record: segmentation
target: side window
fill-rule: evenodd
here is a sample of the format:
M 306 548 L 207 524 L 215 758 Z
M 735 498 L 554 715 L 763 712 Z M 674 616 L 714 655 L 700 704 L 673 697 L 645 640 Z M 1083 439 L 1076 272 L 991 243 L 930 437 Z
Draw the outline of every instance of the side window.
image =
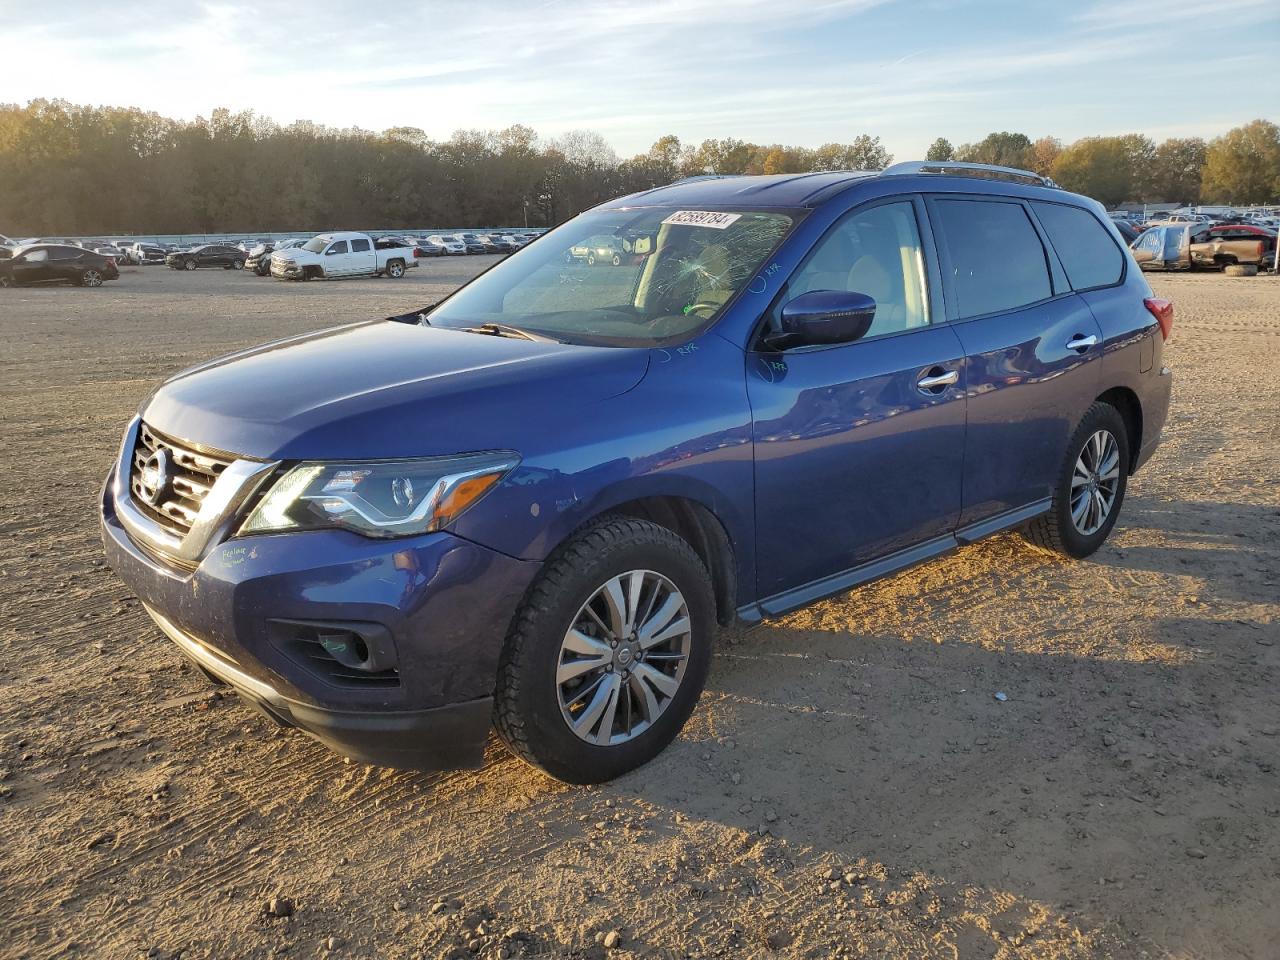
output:
M 69 260 L 74 259 L 82 255 L 84 251 L 78 248 L 62 247 L 54 247 L 48 249 L 47 259 L 52 260 Z
M 1062 204 L 1033 202 L 1033 207 L 1059 258 L 1073 288 L 1079 290 L 1114 285 L 1120 281 L 1124 267 L 1123 255 L 1106 229 L 1087 210 Z
M 786 300 L 817 289 L 865 293 L 877 302 L 874 320 L 866 335 L 871 337 L 927 325 L 929 321 L 925 286 L 923 253 L 913 205 L 910 201 L 899 201 L 852 211 L 822 238 L 789 283 Z
M 25 262 L 34 263 L 40 263 L 48 261 L 50 257 L 48 249 L 39 249 L 28 252 L 23 258 Z
M 326 255 L 346 254 L 348 251 L 348 246 L 347 241 L 338 241 L 331 245 L 326 251 Z
M 1016 309 L 1051 297 L 1051 287 L 1044 248 L 1026 212 L 1019 203 L 940 199 L 933 204 L 937 214 L 936 237 L 946 248 L 957 306 L 957 318 L 962 319 Z
M 368 240 L 360 239 L 355 239 L 351 241 L 351 252 L 368 252 L 370 249 L 370 243 Z

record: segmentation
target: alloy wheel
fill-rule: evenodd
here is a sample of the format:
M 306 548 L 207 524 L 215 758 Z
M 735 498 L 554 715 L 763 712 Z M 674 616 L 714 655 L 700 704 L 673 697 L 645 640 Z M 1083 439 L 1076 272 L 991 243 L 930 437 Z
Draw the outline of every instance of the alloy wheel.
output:
M 95 270 L 87 270 L 82 277 L 82 285 L 92 287 L 98 287 L 102 285 L 103 281 L 100 273 Z
M 651 570 L 632 570 L 613 577 L 597 589 L 580 608 L 562 641 L 555 677 L 562 717 L 575 735 L 593 745 L 608 746 L 626 743 L 648 730 L 667 709 L 683 681 L 690 652 L 692 623 L 685 598 L 671 580 Z
M 1071 516 L 1074 527 L 1081 534 L 1087 536 L 1094 534 L 1105 524 L 1113 509 L 1120 481 L 1120 459 L 1118 443 L 1111 432 L 1105 429 L 1094 432 L 1085 443 L 1076 461 L 1071 482 Z

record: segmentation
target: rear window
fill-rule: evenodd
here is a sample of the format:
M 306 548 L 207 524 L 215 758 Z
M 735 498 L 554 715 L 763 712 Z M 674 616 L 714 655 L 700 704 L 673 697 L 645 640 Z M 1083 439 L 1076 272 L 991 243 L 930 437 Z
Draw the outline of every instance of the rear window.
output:
M 1016 309 L 1049 298 L 1052 291 L 1043 245 L 1025 210 L 1015 202 L 955 200 L 940 199 L 933 204 L 937 214 L 936 232 L 945 246 L 958 317 L 963 319 Z
M 1122 253 L 1107 230 L 1086 209 L 1054 203 L 1033 202 L 1033 207 L 1058 255 L 1073 289 L 1081 290 L 1113 285 L 1119 282 L 1123 274 L 1124 260 Z

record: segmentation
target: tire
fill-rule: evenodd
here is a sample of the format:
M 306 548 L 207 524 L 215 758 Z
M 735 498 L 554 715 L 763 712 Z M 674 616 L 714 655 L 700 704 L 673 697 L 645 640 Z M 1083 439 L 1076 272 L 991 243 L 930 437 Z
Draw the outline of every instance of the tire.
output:
M 405 273 L 406 269 L 404 263 L 399 260 L 391 260 L 388 264 L 385 272 L 387 276 L 393 279 L 400 279 Z
M 691 546 L 669 530 L 648 521 L 613 516 L 588 527 L 557 550 L 547 562 L 516 613 L 501 657 L 494 701 L 494 723 L 500 737 L 517 756 L 561 781 L 578 784 L 605 782 L 642 765 L 662 751 L 679 733 L 695 706 L 706 681 L 715 627 L 715 603 L 709 572 Z M 637 594 L 640 628 L 607 647 L 605 622 L 616 623 L 601 602 L 611 584 L 618 584 L 624 601 L 640 576 Z M 678 633 L 653 645 L 644 644 L 644 627 L 649 624 L 658 639 L 675 627 Z M 589 662 L 596 666 L 559 679 L 563 671 Z M 565 645 L 571 633 L 583 647 Z M 645 681 L 660 672 L 661 685 Z M 575 716 L 581 733 L 569 726 Z M 592 618 L 588 607 L 604 611 Z
M 190 271 L 193 271 L 197 269 L 197 263 L 192 259 L 188 259 L 183 261 L 183 269 Z
M 1256 276 L 1258 272 L 1258 267 L 1254 264 L 1233 264 L 1223 267 L 1223 275 L 1231 277 L 1247 277 Z
M 0 288 L 9 288 L 15 286 L 14 282 L 11 277 L 5 275 L 0 277 Z
M 593 266 L 597 263 L 594 254 L 589 254 L 586 261 L 588 266 Z
M 232 261 L 231 265 L 231 269 L 237 271 L 242 270 L 244 266 L 244 261 L 237 259 Z
M 1071 437 L 1055 489 L 1050 510 L 1030 522 L 1024 529 L 1025 537 L 1036 546 L 1078 559 L 1091 555 L 1105 542 L 1116 522 L 1124 501 L 1131 458 L 1126 423 L 1117 409 L 1103 402 L 1094 402 Z M 1116 461 L 1113 469 L 1109 467 L 1110 453 L 1103 453 L 1104 478 L 1115 471 L 1114 481 L 1091 482 L 1090 462 L 1097 447 L 1086 449 L 1100 433 L 1112 439 Z M 1105 503 L 1109 492 L 1111 499 L 1099 524 L 1094 525 L 1097 515 L 1089 501 L 1093 497 L 1101 498 L 1093 503 Z M 1074 499 L 1077 507 L 1084 506 L 1084 515 L 1078 519 L 1073 516 L 1073 497 L 1085 500 Z M 1108 450 L 1105 438 L 1099 446 Z
M 80 281 L 80 286 L 91 287 L 101 287 L 104 281 L 101 272 L 96 270 L 91 269 L 83 272 Z
M 614 254 L 612 258 L 611 262 L 613 266 L 620 266 L 622 262 L 622 257 L 618 254 Z

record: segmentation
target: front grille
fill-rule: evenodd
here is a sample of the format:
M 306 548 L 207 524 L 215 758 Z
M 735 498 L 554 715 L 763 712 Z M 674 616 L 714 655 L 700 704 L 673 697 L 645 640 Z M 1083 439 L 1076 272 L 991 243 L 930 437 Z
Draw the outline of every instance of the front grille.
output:
M 180 442 L 167 437 L 140 423 L 130 470 L 130 487 L 135 506 L 162 527 L 180 537 L 185 536 L 195 522 L 204 499 L 218 477 L 233 459 L 198 452 Z M 172 479 L 161 492 L 155 504 L 151 503 L 143 496 L 141 474 L 146 461 L 160 448 L 166 449 L 172 466 Z

